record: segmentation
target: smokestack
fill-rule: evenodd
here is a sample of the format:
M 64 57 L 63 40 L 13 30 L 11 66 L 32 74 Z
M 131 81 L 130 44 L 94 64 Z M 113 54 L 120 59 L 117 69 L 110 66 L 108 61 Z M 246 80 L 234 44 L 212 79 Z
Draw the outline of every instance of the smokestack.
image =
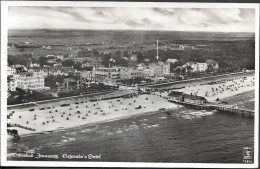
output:
M 158 38 L 157 40 L 157 56 L 156 57 L 158 62 L 159 57 L 158 54 Z
M 157 57 L 158 55 L 158 38 L 157 40 Z

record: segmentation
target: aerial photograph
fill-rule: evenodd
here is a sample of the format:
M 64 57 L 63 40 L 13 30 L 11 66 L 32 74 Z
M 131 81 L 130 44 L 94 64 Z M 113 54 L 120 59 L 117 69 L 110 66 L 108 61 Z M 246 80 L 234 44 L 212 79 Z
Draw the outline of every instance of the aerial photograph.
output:
M 256 85 L 255 62 L 255 8 L 203 8 L 145 7 L 120 7 L 56 6 L 49 2 L 48 6 L 8 6 L 7 58 L 7 96 L 0 97 L 7 99 L 7 132 L 5 128 L 7 144 L 6 161 L 12 161 L 105 162 L 181 163 L 254 164 L 255 89 Z

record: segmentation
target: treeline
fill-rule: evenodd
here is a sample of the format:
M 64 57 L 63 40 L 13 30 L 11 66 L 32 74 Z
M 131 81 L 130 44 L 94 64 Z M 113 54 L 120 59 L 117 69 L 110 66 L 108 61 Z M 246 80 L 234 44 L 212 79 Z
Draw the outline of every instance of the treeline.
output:
M 178 62 L 176 66 L 184 64 L 189 61 L 200 62 L 204 62 L 209 59 L 212 59 L 218 62 L 221 70 L 226 71 L 231 71 L 240 70 L 244 68 L 249 69 L 255 69 L 255 41 L 222 41 L 224 42 L 219 41 L 215 42 L 209 41 L 206 47 L 193 49 L 189 48 L 184 50 L 159 50 L 159 60 L 164 62 L 170 58 L 178 59 Z M 101 58 L 103 65 L 108 66 L 109 64 L 109 60 L 112 56 L 116 61 L 116 62 L 112 64 L 117 65 L 126 66 L 132 63 L 131 57 L 128 53 L 128 51 L 118 51 L 113 54 L 98 54 Z M 137 60 L 135 63 L 142 63 L 147 62 L 147 58 L 149 63 L 157 61 L 156 57 L 157 53 L 156 49 L 152 50 L 136 51 L 131 53 L 136 56 Z

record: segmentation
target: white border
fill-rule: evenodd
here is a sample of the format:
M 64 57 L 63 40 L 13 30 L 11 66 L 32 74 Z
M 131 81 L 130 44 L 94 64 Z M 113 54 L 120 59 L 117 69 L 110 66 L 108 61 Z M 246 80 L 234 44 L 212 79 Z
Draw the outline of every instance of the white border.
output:
M 46 167 L 50 166 L 61 167 L 132 167 L 145 167 L 158 168 L 162 167 L 167 168 L 177 167 L 200 168 L 258 168 L 258 160 L 259 130 L 258 132 L 259 126 L 259 78 L 259 4 L 253 3 L 249 4 L 227 3 L 189 3 L 155 2 L 97 2 L 67 1 L 65 2 L 59 1 L 3 1 L 1 3 L 1 76 L 1 130 L 4 132 L 1 132 L 1 166 L 39 166 Z M 7 128 L 7 119 L 5 118 L 7 115 L 7 106 L 7 83 L 6 79 L 7 75 L 7 30 L 8 6 L 51 6 L 96 7 L 145 7 L 190 8 L 251 8 L 255 9 L 255 76 L 256 80 L 255 99 L 255 110 L 254 143 L 254 164 L 232 164 L 210 163 L 158 163 L 124 162 L 61 162 L 45 161 L 47 162 L 39 161 L 6 161 L 7 149 L 7 133 L 5 132 Z

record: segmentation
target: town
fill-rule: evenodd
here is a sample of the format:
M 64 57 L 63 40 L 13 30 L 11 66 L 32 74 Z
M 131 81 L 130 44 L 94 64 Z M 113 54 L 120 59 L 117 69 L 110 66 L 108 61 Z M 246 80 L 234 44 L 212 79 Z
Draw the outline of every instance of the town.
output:
M 2 61 L 8 64 L 2 67 L 4 82 L 2 86 L 3 91 L 2 121 L 4 125 L 2 135 L 5 150 L 2 155 L 8 165 L 19 165 L 21 161 L 27 166 L 48 163 L 48 167 L 58 161 L 60 166 L 66 166 L 71 161 L 73 165 L 96 166 L 95 162 L 108 162 L 112 165 L 116 162 L 126 162 L 140 167 L 161 165 L 165 162 L 170 167 L 174 167 L 173 163 L 186 164 L 188 168 L 195 164 L 239 165 L 243 163 L 256 163 L 253 153 L 249 160 L 246 152 L 256 149 L 255 144 L 258 106 L 255 102 L 258 96 L 258 68 L 256 63 L 259 50 L 257 45 L 258 25 L 257 19 L 258 7 L 253 5 L 215 4 L 213 9 L 211 4 L 181 4 L 166 2 L 139 3 L 135 2 L 54 2 L 32 2 L 21 5 L 14 3 L 3 8 L 4 18 L 7 22 L 7 40 L 2 44 L 4 49 Z
M 180 66 L 178 59 L 168 58 L 166 62 L 160 61 L 160 57 L 158 53 L 158 39 L 157 41 L 157 52 L 156 61 L 149 63 L 145 62 L 132 64 L 127 66 L 122 66 L 118 65 L 116 60 L 112 57 L 108 60 L 108 66 L 103 65 L 95 60 L 86 62 L 83 58 L 66 58 L 62 55 L 47 55 L 38 59 L 33 62 L 29 62 L 25 65 L 17 64 L 9 65 L 7 70 L 8 80 L 8 104 L 16 104 L 31 101 L 36 101 L 46 99 L 82 94 L 86 94 L 104 91 L 107 90 L 117 89 L 120 87 L 135 87 L 154 84 L 172 82 L 179 80 L 188 79 L 196 77 L 215 75 L 219 69 L 218 63 L 212 59 L 205 60 L 204 63 L 190 61 Z M 39 45 L 33 45 L 26 42 L 24 45 L 18 45 L 18 48 L 24 47 L 33 48 Z M 33 93 L 41 97 L 30 98 L 29 95 Z M 20 98 L 24 95 L 29 96 L 22 99 Z M 134 54 L 131 59 L 136 61 Z M 46 65 L 41 63 L 43 59 Z

